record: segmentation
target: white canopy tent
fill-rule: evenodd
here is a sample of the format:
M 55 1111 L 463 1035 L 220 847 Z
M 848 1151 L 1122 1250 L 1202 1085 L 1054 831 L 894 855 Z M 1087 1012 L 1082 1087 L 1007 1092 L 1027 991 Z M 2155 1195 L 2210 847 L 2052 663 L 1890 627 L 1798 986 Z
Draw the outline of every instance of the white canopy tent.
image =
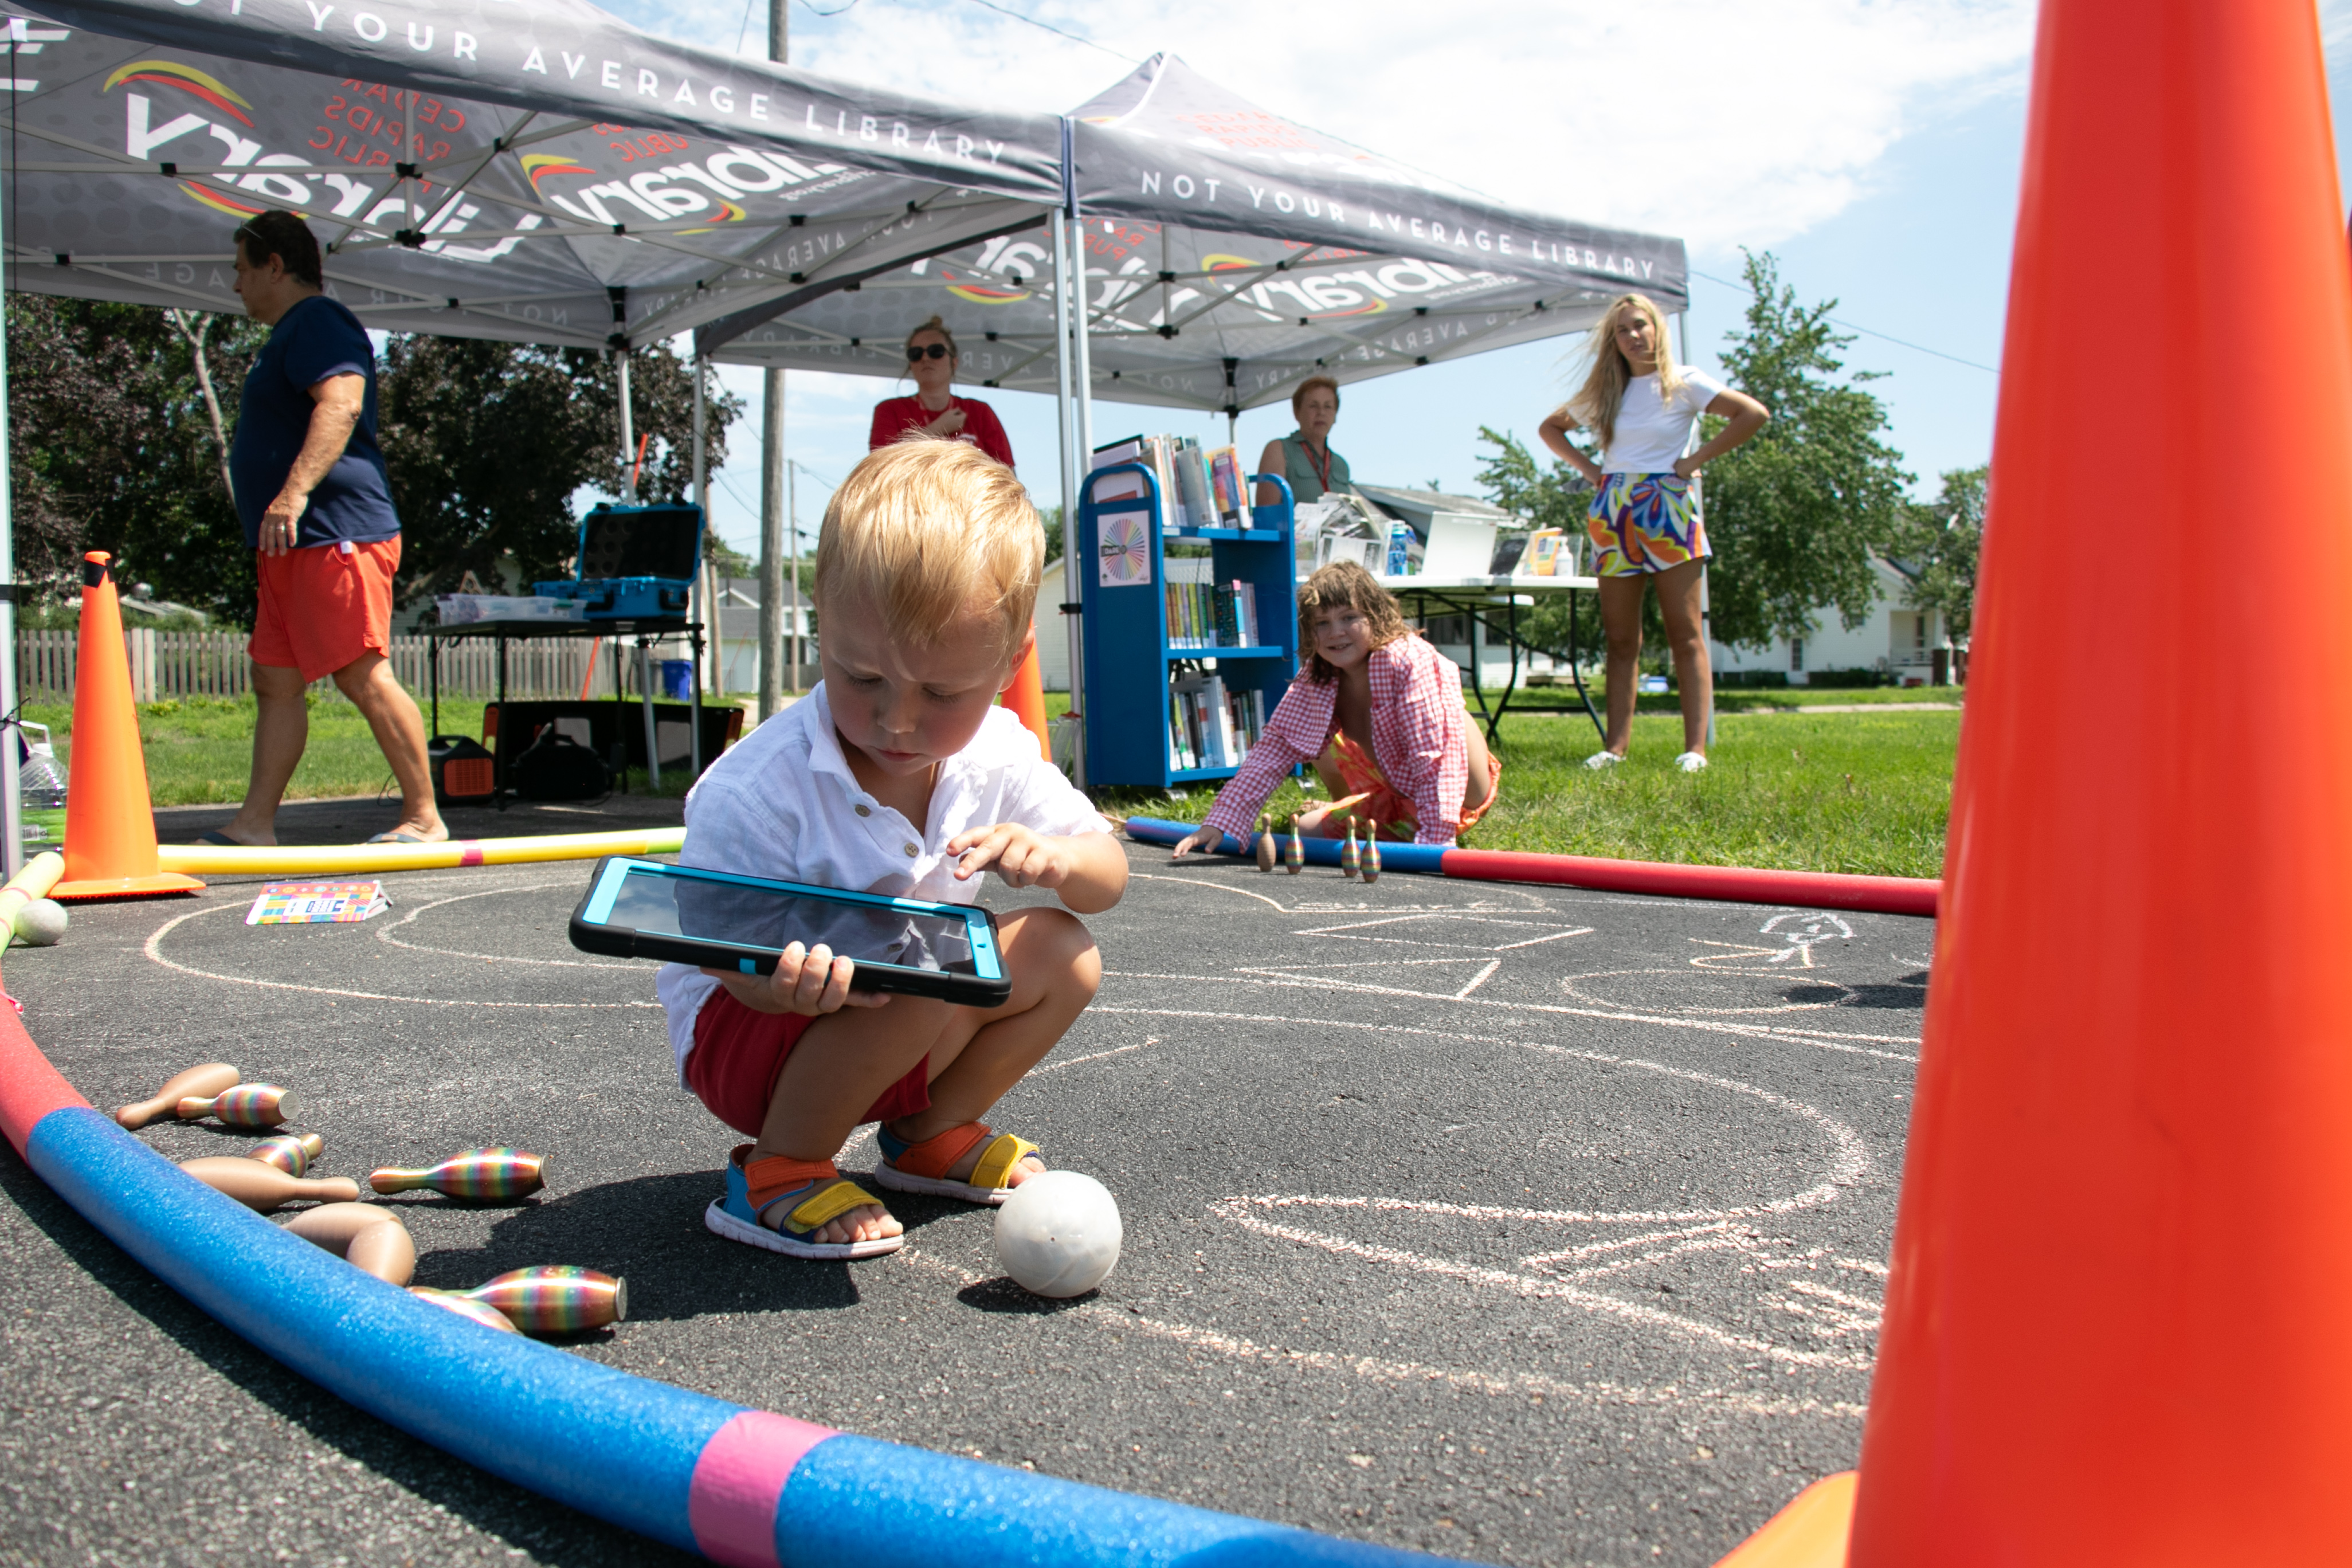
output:
M 1260 109 L 1162 54 L 1066 118 L 1068 185 L 1063 211 L 1034 228 L 990 236 L 882 273 L 770 300 L 698 330 L 698 351 L 720 362 L 900 377 L 908 328 L 937 313 L 958 337 L 963 374 L 985 386 L 1056 392 L 1064 404 L 1064 516 L 1075 516 L 1080 464 L 1090 450 L 1092 398 L 1227 413 L 1282 401 L 1308 374 L 1349 383 L 1589 328 L 1615 296 L 1637 289 L 1676 316 L 1687 308 L 1687 267 L 1680 240 L 1591 226 L 1512 207 Z M 1066 599 L 1077 600 L 1076 561 L 1066 558 Z M 1072 630 L 1073 684 L 1083 665 Z
M 653 343 L 770 298 L 792 298 L 902 266 L 908 258 L 1034 224 L 1063 199 L 1062 127 L 1050 117 L 996 112 L 830 81 L 803 70 L 677 45 L 639 32 L 579 0 L 46 0 L 7 22 L 5 280 L 10 289 L 157 305 L 233 311 L 231 232 L 247 216 L 275 206 L 302 213 L 322 237 L 327 289 L 372 327 L 606 350 Z M 0 427 L 0 715 L 15 712 L 14 572 L 6 524 L 5 427 Z M 0 744 L 0 854 L 13 869 L 18 856 L 15 746 Z

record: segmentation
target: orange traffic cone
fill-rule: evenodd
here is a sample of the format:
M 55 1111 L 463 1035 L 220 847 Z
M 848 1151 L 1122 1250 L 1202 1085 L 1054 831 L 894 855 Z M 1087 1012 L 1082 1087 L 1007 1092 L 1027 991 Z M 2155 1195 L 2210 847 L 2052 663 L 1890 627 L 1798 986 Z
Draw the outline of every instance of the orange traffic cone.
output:
M 1934 977 L 1849 1541 L 1815 1561 L 1856 1568 L 2352 1563 L 2352 995 L 2337 967 L 2352 944 L 2352 736 L 2336 719 L 2336 664 L 2352 583 L 2352 298 L 2315 9 L 2278 0 L 2043 0 L 2038 41 L 1968 703 L 1954 793 Z
M 64 879 L 48 894 L 58 900 L 200 890 L 205 884 L 192 878 L 162 872 L 115 584 L 108 570 L 108 552 L 86 553 L 67 812 Z
M 1052 753 L 1045 706 L 1041 667 L 1036 647 L 1034 643 L 1014 673 L 1013 683 L 1000 694 L 1003 704 L 1011 709 L 1037 740 L 1043 757 L 1051 763 Z

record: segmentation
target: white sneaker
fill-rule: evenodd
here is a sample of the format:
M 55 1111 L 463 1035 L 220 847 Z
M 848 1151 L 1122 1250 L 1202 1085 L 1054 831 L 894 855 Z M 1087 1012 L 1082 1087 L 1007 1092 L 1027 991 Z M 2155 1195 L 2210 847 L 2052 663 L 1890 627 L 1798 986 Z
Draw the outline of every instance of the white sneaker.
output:
M 1675 764 L 1680 770 L 1687 773 L 1703 771 L 1708 767 L 1708 759 L 1702 753 L 1695 752 L 1686 752 L 1676 756 Z
M 1589 770 L 1599 771 L 1620 764 L 1625 760 L 1622 755 L 1605 750 L 1589 757 L 1584 765 Z

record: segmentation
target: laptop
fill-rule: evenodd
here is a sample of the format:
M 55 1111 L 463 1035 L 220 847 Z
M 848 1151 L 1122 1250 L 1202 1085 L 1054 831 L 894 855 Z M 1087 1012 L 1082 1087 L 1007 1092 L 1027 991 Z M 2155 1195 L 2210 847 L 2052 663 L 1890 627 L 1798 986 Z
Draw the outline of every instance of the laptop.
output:
M 1432 578 L 1485 577 L 1493 574 L 1492 563 L 1498 523 L 1437 512 L 1431 517 L 1420 574 Z

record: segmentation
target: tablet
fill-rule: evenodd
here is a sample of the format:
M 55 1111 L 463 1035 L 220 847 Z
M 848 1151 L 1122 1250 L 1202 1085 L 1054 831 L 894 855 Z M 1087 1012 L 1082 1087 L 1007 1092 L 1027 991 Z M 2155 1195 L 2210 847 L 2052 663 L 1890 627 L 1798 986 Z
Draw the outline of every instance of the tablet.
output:
M 1011 995 L 992 914 L 975 906 L 929 902 L 756 878 L 615 856 L 600 860 L 570 923 L 571 942 L 581 951 L 619 957 L 658 959 L 750 974 L 773 973 L 782 950 L 796 940 L 811 949 L 821 943 L 854 961 L 853 990 L 928 996 L 981 1008 L 1000 1005 Z

